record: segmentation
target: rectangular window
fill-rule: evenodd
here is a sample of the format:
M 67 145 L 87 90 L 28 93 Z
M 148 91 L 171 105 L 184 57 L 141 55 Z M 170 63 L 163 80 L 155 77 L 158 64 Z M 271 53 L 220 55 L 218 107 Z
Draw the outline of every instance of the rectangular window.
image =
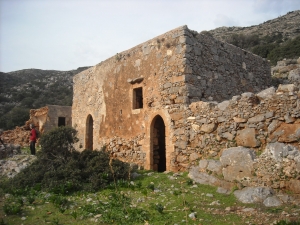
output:
M 142 87 L 138 88 L 133 89 L 133 109 L 138 109 L 143 108 L 143 92 Z
M 58 117 L 58 127 L 63 126 L 67 125 L 66 124 L 66 122 L 65 117 Z

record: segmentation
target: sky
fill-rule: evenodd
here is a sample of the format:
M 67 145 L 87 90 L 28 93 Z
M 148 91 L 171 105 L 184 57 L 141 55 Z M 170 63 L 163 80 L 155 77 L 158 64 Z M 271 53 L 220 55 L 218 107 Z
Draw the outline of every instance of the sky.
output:
M 112 56 L 180 26 L 187 25 L 190 29 L 200 32 L 204 30 L 211 30 L 223 26 L 239 26 L 244 27 L 261 24 L 266 21 L 284 15 L 288 12 L 300 9 L 300 0 L 0 0 L 0 72 L 8 72 L 31 68 L 47 70 L 61 70 L 65 71 L 84 66 L 92 66 Z

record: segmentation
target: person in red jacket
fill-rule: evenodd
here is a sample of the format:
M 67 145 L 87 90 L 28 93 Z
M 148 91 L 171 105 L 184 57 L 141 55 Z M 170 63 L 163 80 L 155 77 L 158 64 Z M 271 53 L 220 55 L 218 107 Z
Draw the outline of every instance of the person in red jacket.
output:
M 30 150 L 32 155 L 35 155 L 36 151 L 35 150 L 35 146 L 37 138 L 36 130 L 35 129 L 33 124 L 30 124 L 30 130 L 31 128 L 30 135 Z

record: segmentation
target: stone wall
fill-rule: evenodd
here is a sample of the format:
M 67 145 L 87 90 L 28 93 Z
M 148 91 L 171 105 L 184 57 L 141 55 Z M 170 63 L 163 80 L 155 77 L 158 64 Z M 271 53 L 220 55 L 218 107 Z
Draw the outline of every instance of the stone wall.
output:
M 277 90 L 273 87 L 267 89 L 255 94 L 247 92 L 220 103 L 214 102 L 197 102 L 190 104 L 184 115 L 187 119 L 184 123 L 174 120 L 175 130 L 173 138 L 176 142 L 176 159 L 174 164 L 179 170 L 186 169 L 191 165 L 196 164 L 199 158 L 219 158 L 223 149 L 235 146 L 242 146 L 252 148 L 258 152 L 265 148 L 266 144 L 276 142 L 289 143 L 300 149 L 299 143 L 300 135 L 300 93 L 294 84 L 289 85 L 280 85 Z
M 74 77 L 74 92 L 72 112 L 73 125 L 77 128 L 80 141 L 79 146 L 87 148 L 89 142 L 93 144 L 93 149 L 99 149 L 106 144 L 109 150 L 115 148 L 114 144 L 110 145 L 112 139 L 123 139 L 122 147 L 131 142 L 135 144 L 137 136 L 143 136 L 145 141 L 147 138 L 147 131 L 154 117 L 159 114 L 164 117 L 166 125 L 170 120 L 168 112 L 165 106 L 171 104 L 175 104 L 179 107 L 180 104 L 186 103 L 184 80 L 184 73 L 185 67 L 182 63 L 184 54 L 184 44 L 179 43 L 179 37 L 182 36 L 186 29 L 184 26 L 150 40 L 124 52 L 118 54 L 79 74 Z M 134 108 L 134 90 L 137 88 L 142 88 L 143 98 L 143 107 L 138 108 Z M 88 130 L 89 124 L 93 127 L 91 135 Z M 180 51 L 176 49 L 178 45 L 182 47 Z M 92 135 L 93 141 L 89 140 Z
M 292 83 L 299 87 L 300 87 L 300 57 L 297 59 L 285 59 L 281 61 L 278 61 L 276 66 L 274 67 L 272 67 L 271 71 L 272 77 L 274 77 L 277 79 L 279 83 L 284 84 L 290 84 Z
M 206 32 L 199 33 L 190 31 L 183 39 L 186 44 L 186 49 L 187 73 L 189 74 L 187 80 L 188 96 L 191 102 L 200 101 L 220 101 L 229 99 L 236 95 L 246 92 L 251 92 L 255 93 L 270 86 L 271 82 L 270 75 L 270 67 L 268 61 L 237 47 L 227 43 L 221 42 L 215 39 Z
M 39 126 L 40 124 L 40 129 L 42 132 L 46 132 L 54 128 L 59 126 L 59 118 L 61 118 L 61 122 L 63 123 L 64 122 L 65 123 L 60 125 L 63 126 L 71 126 L 72 124 L 72 117 L 71 119 L 72 111 L 71 113 L 72 107 L 70 106 L 61 106 L 53 105 L 50 105 L 46 106 L 48 110 L 47 111 L 46 117 L 44 121 L 40 120 Z M 37 114 L 35 117 L 39 117 Z
M 156 169 L 154 156 L 159 147 L 156 121 L 162 119 L 165 127 L 165 154 L 167 170 L 178 170 L 186 168 L 190 165 L 188 158 L 194 150 L 193 156 L 197 158 L 198 150 L 194 145 L 190 151 L 190 145 L 196 141 L 192 138 L 198 134 L 191 134 L 192 120 L 188 117 L 197 117 L 189 108 L 190 103 L 201 100 L 225 100 L 244 91 L 258 91 L 269 85 L 270 71 L 269 64 L 261 58 L 234 46 L 216 40 L 206 32 L 199 34 L 183 26 L 152 39 L 133 48 L 118 54 L 79 74 L 74 77 L 74 89 L 72 112 L 73 126 L 78 130 L 79 142 L 77 147 L 95 149 L 100 149 L 105 145 L 108 151 L 112 151 L 114 156 L 119 157 L 126 161 L 134 162 L 148 169 Z M 142 90 L 143 107 L 136 107 L 136 99 L 140 97 L 135 95 L 137 89 Z M 208 139 L 205 135 L 198 138 Z M 204 140 L 201 145 L 205 145 Z

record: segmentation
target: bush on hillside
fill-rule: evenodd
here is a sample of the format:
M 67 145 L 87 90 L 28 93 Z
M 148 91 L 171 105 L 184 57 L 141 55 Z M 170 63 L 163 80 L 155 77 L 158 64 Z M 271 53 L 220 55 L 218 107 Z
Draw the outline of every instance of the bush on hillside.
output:
M 270 60 L 272 65 L 276 65 L 277 61 L 279 61 L 285 58 L 291 59 L 300 57 L 300 36 L 298 36 L 298 37 L 292 40 L 290 40 L 283 44 L 273 49 L 270 53 L 267 58 Z
M 255 54 L 261 56 L 262 58 L 266 58 L 270 61 L 272 65 L 276 65 L 277 61 L 279 61 L 285 58 L 291 59 L 300 57 L 300 36 L 293 39 L 287 39 L 289 40 L 283 38 L 282 34 L 278 34 L 268 35 L 261 37 L 257 35 L 232 34 L 232 35 L 228 37 L 226 41 L 231 44 L 250 51 Z
M 16 106 L 17 107 L 14 107 L 7 113 L 0 117 L 0 128 L 5 129 L 13 129 L 17 126 L 22 126 L 24 125 L 24 121 L 27 121 L 29 118 L 29 108 L 20 107 Z
M 109 186 L 118 179 L 127 179 L 130 172 L 130 166 L 126 163 L 117 160 L 111 159 L 108 153 L 103 149 L 100 151 L 84 150 L 82 153 L 75 151 L 73 144 L 79 140 L 76 138 L 77 131 L 70 127 L 59 127 L 43 135 L 40 142 L 42 150 L 37 153 L 37 160 L 31 165 L 18 174 L 10 181 L 9 186 L 12 189 L 31 187 L 40 187 L 41 189 L 63 194 L 81 190 L 90 191 L 96 191 Z

